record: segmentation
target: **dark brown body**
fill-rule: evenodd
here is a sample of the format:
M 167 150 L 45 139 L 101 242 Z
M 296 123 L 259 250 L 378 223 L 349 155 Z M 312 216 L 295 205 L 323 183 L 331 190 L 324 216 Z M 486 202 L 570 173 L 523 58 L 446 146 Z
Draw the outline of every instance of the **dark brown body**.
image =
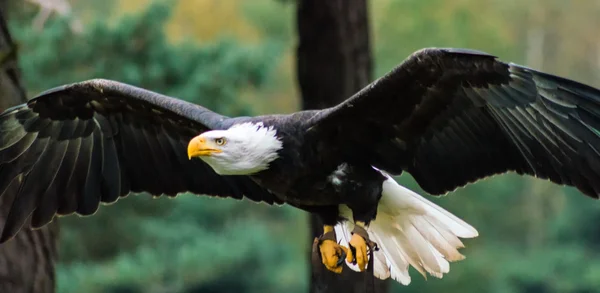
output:
M 280 158 L 271 163 L 269 169 L 252 176 L 257 183 L 272 192 L 275 196 L 289 204 L 307 211 L 316 213 L 328 224 L 334 224 L 338 217 L 338 205 L 347 204 L 353 211 L 354 218 L 363 222 L 370 222 L 375 217 L 378 201 L 381 196 L 382 186 L 385 177 L 366 162 L 362 161 L 357 157 L 350 156 L 341 149 L 330 147 L 330 143 L 338 139 L 332 136 L 330 141 L 322 137 L 313 135 L 310 129 L 311 125 L 300 122 L 310 122 L 316 111 L 303 111 L 290 115 L 257 117 L 246 120 L 274 127 L 277 131 L 277 136 L 283 141 L 283 147 L 279 154 Z

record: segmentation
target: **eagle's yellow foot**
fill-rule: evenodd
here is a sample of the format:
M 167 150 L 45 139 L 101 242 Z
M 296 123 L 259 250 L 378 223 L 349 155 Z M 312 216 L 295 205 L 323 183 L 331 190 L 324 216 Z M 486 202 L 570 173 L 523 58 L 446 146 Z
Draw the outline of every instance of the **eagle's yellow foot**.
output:
M 322 262 L 328 270 L 338 274 L 342 272 L 344 259 L 347 253 L 347 249 L 339 244 L 332 240 L 324 240 L 320 243 L 319 248 Z
M 352 233 L 353 233 L 351 239 L 349 243 L 350 248 L 346 256 L 346 260 L 350 263 L 356 264 L 361 272 L 365 271 L 367 265 L 369 260 L 369 254 L 371 249 L 377 250 L 377 245 L 373 242 L 369 240 L 368 234 L 364 227 L 364 223 L 356 222 L 356 225 Z
M 351 239 L 349 243 L 350 247 L 350 252 L 347 254 L 346 259 L 349 263 L 356 263 L 360 271 L 364 271 L 368 262 L 367 248 L 367 244 L 364 238 L 357 234 L 353 234 Z
M 347 254 L 347 248 L 340 245 L 336 242 L 336 238 L 333 226 L 325 225 L 323 229 L 325 233 L 315 240 L 315 244 L 318 244 L 319 253 L 320 255 L 321 261 L 325 266 L 329 270 L 336 273 L 341 273 L 343 268 L 343 264 L 345 257 Z

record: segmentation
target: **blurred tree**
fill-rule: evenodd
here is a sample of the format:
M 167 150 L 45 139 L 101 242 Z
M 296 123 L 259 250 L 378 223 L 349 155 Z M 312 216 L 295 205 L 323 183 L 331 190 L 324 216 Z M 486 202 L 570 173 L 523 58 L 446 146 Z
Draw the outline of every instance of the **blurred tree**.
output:
M 36 230 L 25 229 L 20 232 L 10 241 L 0 246 L 0 292 L 23 293 L 50 293 L 55 292 L 55 265 L 57 258 L 57 249 L 58 223 L 53 223 L 46 227 Z M 17 49 L 10 35 L 4 16 L 6 9 L 6 2 L 2 1 L 0 9 L 0 112 L 10 107 L 27 101 L 21 81 L 21 75 L 17 58 Z M 0 197 L 0 225 L 4 220 L 13 198 Z
M 222 0 L 178 0 L 172 2 L 172 12 L 169 20 L 165 27 L 167 35 L 170 40 L 178 41 L 190 38 L 200 42 L 211 41 L 224 35 L 228 35 L 242 41 L 257 41 L 259 36 L 255 27 L 249 24 L 243 13 L 243 1 L 237 0 L 222 1 Z M 139 7 L 147 6 L 155 0 L 131 0 L 129 1 L 119 1 L 113 11 L 113 15 L 119 15 L 122 13 L 134 13 L 139 11 Z M 251 5 L 259 5 L 271 0 L 253 0 Z
M 259 38 L 255 27 L 248 24 L 247 20 L 242 13 L 241 4 L 237 1 L 207 0 L 202 1 L 188 0 L 179 0 L 173 11 L 173 16 L 166 29 L 170 38 L 194 37 L 196 40 L 205 41 L 213 39 L 224 34 L 234 36 L 241 41 L 257 41 Z M 259 0 L 252 2 L 261 2 Z
M 331 1 L 303 0 L 297 2 L 297 24 L 298 32 L 297 65 L 298 81 L 302 95 L 302 109 L 317 109 L 332 106 L 346 99 L 369 83 L 372 77 L 372 66 L 366 0 L 354 0 L 350 1 L 340 0 Z M 311 292 L 365 292 L 365 279 L 375 277 L 355 272 L 346 267 L 341 275 L 337 275 L 327 270 L 320 264 L 311 268 L 312 272 Z M 312 236 L 316 237 L 322 234 L 322 225 L 316 216 L 311 217 Z M 376 288 L 375 292 L 385 292 L 387 288 L 386 282 L 375 280 Z

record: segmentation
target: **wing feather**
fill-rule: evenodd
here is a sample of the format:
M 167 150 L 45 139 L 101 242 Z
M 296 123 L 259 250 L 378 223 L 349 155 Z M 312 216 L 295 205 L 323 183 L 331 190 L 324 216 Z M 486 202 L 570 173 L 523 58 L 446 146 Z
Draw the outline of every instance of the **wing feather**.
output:
M 68 155 L 64 157 L 61 170 L 62 171 L 59 178 L 52 183 L 57 185 L 56 186 L 58 197 L 58 205 L 57 214 L 62 215 L 66 215 L 74 213 L 78 206 L 76 193 L 68 193 L 67 190 L 71 189 L 70 185 L 77 184 L 77 180 L 73 180 L 74 176 L 74 171 L 78 162 L 82 142 L 82 138 L 75 136 L 75 138 L 69 140 L 69 145 L 67 151 Z M 83 127 L 79 127 L 84 123 L 78 121 L 76 130 L 74 131 L 74 135 L 78 135 Z M 46 209 L 42 206 L 39 206 L 38 209 Z
M 76 212 L 81 215 L 86 216 L 95 213 L 99 206 L 102 197 L 101 192 L 102 191 L 100 181 L 101 181 L 103 160 L 103 146 L 102 144 L 101 129 L 95 128 L 92 134 L 87 137 L 91 145 L 88 152 L 90 157 L 85 179 L 84 183 L 80 192 L 79 206 Z M 94 122 L 90 120 L 89 124 L 94 124 Z
M 49 160 L 50 160 L 53 154 L 49 143 L 50 139 L 48 135 L 37 141 L 39 151 L 30 156 L 28 161 L 30 161 L 29 166 L 25 172 L 19 174 L 17 180 L 21 180 L 23 182 L 19 187 L 13 201 L 9 212 L 7 216 L 5 225 L 10 228 L 9 233 L 16 233 L 33 211 L 37 202 L 37 197 L 23 196 L 32 192 L 39 192 L 40 186 L 38 180 L 39 179 L 33 176 L 40 176 L 40 172 L 45 166 L 37 165 L 37 172 L 34 167 L 39 163 L 44 164 Z M 31 182 L 31 184 L 26 184 L 27 182 Z
M 408 171 L 427 192 L 441 194 L 490 175 L 511 171 L 548 179 L 559 184 L 573 185 L 587 195 L 597 198 L 600 193 L 600 90 L 569 80 L 510 63 L 504 63 L 485 53 L 459 49 L 424 49 L 413 54 L 399 66 L 340 105 L 318 112 L 308 123 L 312 132 L 337 137 L 330 140 L 338 143 L 346 156 L 363 159 L 378 168 L 394 174 Z M 360 155 L 354 149 L 343 146 L 363 144 L 366 137 L 371 147 L 360 147 Z
M 85 194 L 85 184 L 88 179 L 90 168 L 91 170 L 91 164 L 93 145 L 93 137 L 88 135 L 81 137 L 77 160 L 71 175 L 70 183 L 65 192 L 67 194 L 72 194 L 76 201 L 77 205 L 74 212 L 79 213 L 86 212 L 90 208 L 86 206 L 89 194 Z
M 101 171 L 102 173 L 100 177 L 101 181 L 101 201 L 107 203 L 112 203 L 116 201 L 121 193 L 121 168 L 119 158 L 115 144 L 114 135 L 110 121 L 101 115 L 95 115 L 95 120 L 98 126 L 101 131 L 97 134 L 101 136 L 102 150 L 103 153 L 102 158 L 103 158 Z
M 11 108 L 0 114 L 0 195 L 12 198 L 12 205 L 0 238 L 0 243 L 12 237 L 31 217 L 31 227 L 40 227 L 51 221 L 54 216 L 75 213 L 82 215 L 92 215 L 102 203 L 111 203 L 131 192 L 148 192 L 155 196 L 166 195 L 173 196 L 185 192 L 241 199 L 245 197 L 252 200 L 270 203 L 283 203 L 247 176 L 219 176 L 207 165 L 200 160 L 188 160 L 186 151 L 189 140 L 200 133 L 213 129 L 222 129 L 234 122 L 230 119 L 193 104 L 113 81 L 101 80 L 91 80 L 46 91 L 26 104 Z
M 45 208 L 36 208 L 33 213 L 31 223 L 32 228 L 39 228 L 45 223 L 47 223 L 51 221 L 58 208 L 58 196 L 56 189 L 57 176 L 62 175 L 61 170 L 64 170 L 63 164 L 65 156 L 67 153 L 70 141 L 68 140 L 57 141 L 56 148 L 56 152 L 53 157 L 53 162 L 49 165 L 50 169 L 48 175 L 48 182 L 43 182 L 42 186 L 46 186 L 42 197 L 38 199 L 38 205 Z

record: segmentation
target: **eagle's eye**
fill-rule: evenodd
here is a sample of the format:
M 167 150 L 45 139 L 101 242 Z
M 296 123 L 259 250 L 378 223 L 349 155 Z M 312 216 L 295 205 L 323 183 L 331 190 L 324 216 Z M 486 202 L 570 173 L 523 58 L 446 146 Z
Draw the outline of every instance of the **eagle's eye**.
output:
M 225 140 L 225 139 L 221 137 L 222 138 L 217 138 L 215 139 L 215 143 L 220 146 L 224 145 L 226 141 Z

